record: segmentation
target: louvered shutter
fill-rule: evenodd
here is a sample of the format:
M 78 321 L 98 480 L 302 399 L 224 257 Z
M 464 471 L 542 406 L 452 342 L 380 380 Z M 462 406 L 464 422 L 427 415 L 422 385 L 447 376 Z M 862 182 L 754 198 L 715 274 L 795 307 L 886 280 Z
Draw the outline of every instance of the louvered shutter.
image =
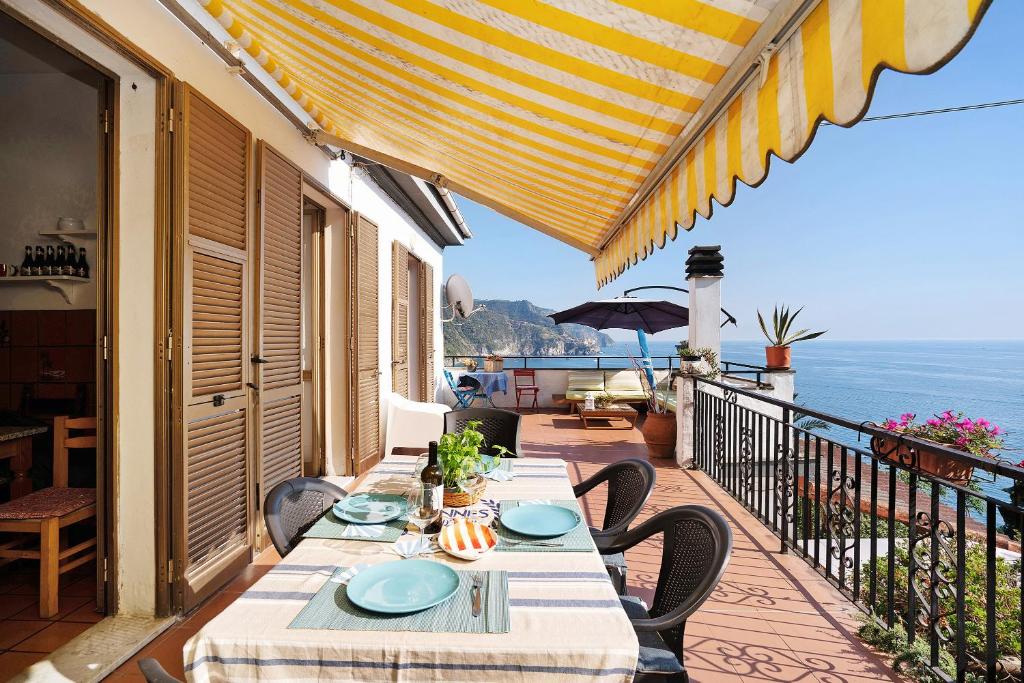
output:
M 302 475 L 302 416 L 301 340 L 302 328 L 302 172 L 261 141 L 259 147 L 259 283 L 256 306 L 257 313 L 258 393 L 259 420 L 257 454 L 260 497 L 265 497 L 278 482 Z M 266 546 L 269 538 L 263 537 L 261 546 Z
M 182 85 L 176 92 L 182 118 L 176 133 L 176 167 L 180 190 L 181 222 L 179 229 L 183 237 L 181 317 L 182 339 L 182 444 L 180 461 L 175 461 L 175 509 L 180 512 L 174 553 L 178 563 L 178 603 L 187 610 L 217 589 L 249 562 L 251 555 L 248 437 L 250 419 L 247 384 L 250 380 L 248 333 L 250 309 L 248 266 L 249 178 L 251 143 L 249 132 L 190 88 Z
M 392 391 L 409 399 L 410 372 L 409 355 L 409 252 L 405 246 L 396 241 L 392 247 Z
M 352 218 L 355 226 L 353 244 L 353 331 L 355 346 L 353 388 L 351 401 L 354 412 L 354 440 L 356 474 L 361 474 L 378 462 L 380 446 L 380 364 L 379 329 L 379 259 L 377 226 L 359 213 Z
M 434 282 L 433 267 L 422 261 L 420 270 L 421 274 L 420 298 L 421 360 L 420 366 L 422 370 L 421 391 L 421 400 L 427 402 L 433 402 L 435 398 L 435 372 L 434 361 L 435 353 L 434 330 L 435 303 L 434 296 Z

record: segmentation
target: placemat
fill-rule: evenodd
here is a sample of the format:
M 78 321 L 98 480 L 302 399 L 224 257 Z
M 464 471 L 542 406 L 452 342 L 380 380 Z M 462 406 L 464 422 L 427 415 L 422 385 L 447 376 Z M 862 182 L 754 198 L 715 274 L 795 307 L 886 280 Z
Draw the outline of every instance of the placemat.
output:
M 303 534 L 303 538 L 358 540 L 380 542 L 394 542 L 404 533 L 409 523 L 404 516 L 386 523 L 369 525 L 351 524 L 336 517 L 330 509 L 319 519 Z
M 323 586 L 303 608 L 287 628 L 294 629 L 319 629 L 375 631 L 408 631 L 462 633 L 508 633 L 510 628 L 507 571 L 457 571 L 460 582 L 457 592 L 443 603 L 423 611 L 404 615 L 386 615 L 365 611 L 352 604 L 347 596 L 347 586 L 328 579 Z M 478 573 L 483 577 L 482 596 L 482 611 L 479 617 L 472 617 L 471 591 L 473 576 Z M 345 572 L 347 567 L 338 567 L 331 578 Z
M 500 540 L 495 551 L 514 552 L 588 552 L 596 549 L 588 527 L 583 521 L 574 529 L 563 536 L 546 539 L 540 539 L 519 534 L 506 528 L 501 524 L 499 515 L 498 523 L 491 526 Z M 500 504 L 500 512 L 503 513 L 522 504 L 552 504 L 567 508 L 577 513 L 583 519 L 582 512 L 575 500 L 503 500 Z M 560 546 L 539 545 L 530 541 L 545 543 L 560 543 Z

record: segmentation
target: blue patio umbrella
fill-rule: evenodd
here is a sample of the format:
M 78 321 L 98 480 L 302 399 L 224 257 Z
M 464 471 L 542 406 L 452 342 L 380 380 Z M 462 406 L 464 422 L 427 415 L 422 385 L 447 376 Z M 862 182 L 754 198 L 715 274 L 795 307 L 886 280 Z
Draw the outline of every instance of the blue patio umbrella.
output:
M 636 330 L 643 357 L 641 363 L 651 387 L 655 386 L 652 363 L 646 335 L 689 325 L 689 312 L 686 307 L 664 300 L 643 299 L 629 296 L 623 296 L 612 299 L 588 302 L 572 308 L 549 315 L 556 324 L 570 323 L 581 324 L 600 330 L 612 328 Z

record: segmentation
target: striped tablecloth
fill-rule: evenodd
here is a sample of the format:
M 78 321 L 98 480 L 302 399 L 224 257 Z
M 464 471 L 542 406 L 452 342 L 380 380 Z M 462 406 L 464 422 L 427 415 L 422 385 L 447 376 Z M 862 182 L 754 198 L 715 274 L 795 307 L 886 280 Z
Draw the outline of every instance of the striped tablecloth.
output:
M 638 654 L 638 641 L 597 553 L 492 552 L 472 564 L 441 554 L 433 556 L 457 569 L 508 571 L 511 632 L 504 634 L 444 634 L 401 632 L 288 629 L 288 625 L 339 565 L 399 561 L 386 544 L 353 540 L 305 539 L 283 560 L 187 642 L 184 648 L 185 673 L 190 681 L 278 680 L 283 681 L 343 680 L 354 681 L 439 680 L 450 681 L 561 681 L 576 680 L 631 681 Z M 562 460 L 522 458 L 514 462 L 515 479 L 505 482 L 488 481 L 487 496 L 494 499 L 572 499 L 571 485 Z M 407 489 L 416 460 L 415 456 L 392 456 L 375 467 L 360 484 L 358 491 L 400 492 Z

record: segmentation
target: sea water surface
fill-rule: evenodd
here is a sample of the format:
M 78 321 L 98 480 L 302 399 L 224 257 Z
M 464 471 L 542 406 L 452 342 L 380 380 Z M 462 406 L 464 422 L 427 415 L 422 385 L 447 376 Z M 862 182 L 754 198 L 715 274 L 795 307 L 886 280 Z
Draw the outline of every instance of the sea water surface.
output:
M 791 347 L 798 404 L 856 422 L 881 420 L 908 412 L 915 413 L 920 421 L 946 410 L 961 411 L 971 418 L 983 417 L 1005 430 L 1006 448 L 998 455 L 1015 464 L 1024 458 L 1024 340 L 996 341 L 848 341 L 814 340 Z M 764 343 L 753 341 L 723 341 L 722 360 L 764 365 Z M 1005 500 L 1005 481 L 991 481 L 986 473 L 979 473 L 979 484 L 986 493 Z M 603 355 L 638 355 L 637 343 L 616 343 L 603 349 Z M 651 356 L 675 354 L 675 344 L 668 342 L 651 342 Z M 843 430 L 841 440 L 852 441 L 856 436 Z

